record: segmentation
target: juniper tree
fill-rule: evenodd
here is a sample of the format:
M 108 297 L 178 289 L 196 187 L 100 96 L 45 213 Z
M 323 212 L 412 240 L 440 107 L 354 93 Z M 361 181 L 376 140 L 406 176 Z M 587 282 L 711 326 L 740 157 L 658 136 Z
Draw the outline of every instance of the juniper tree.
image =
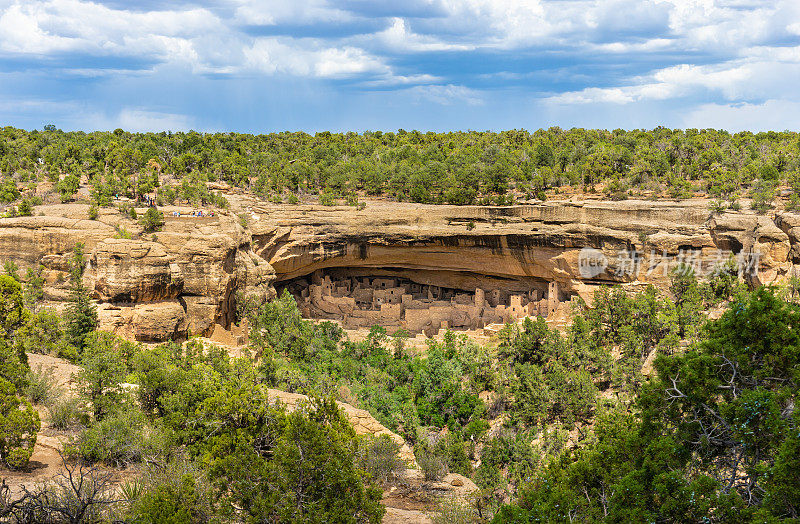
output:
M 70 284 L 69 302 L 65 316 L 65 333 L 67 341 L 81 351 L 85 347 L 87 335 L 95 329 L 97 324 L 97 314 L 96 307 L 89 297 L 89 293 L 82 281 L 86 265 L 82 243 L 77 243 L 74 248 L 72 260 L 70 266 Z

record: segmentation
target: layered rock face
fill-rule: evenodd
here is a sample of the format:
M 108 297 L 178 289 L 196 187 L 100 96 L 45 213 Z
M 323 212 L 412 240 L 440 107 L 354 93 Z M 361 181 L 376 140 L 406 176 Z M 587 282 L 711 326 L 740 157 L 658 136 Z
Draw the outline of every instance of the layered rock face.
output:
M 478 287 L 511 292 L 541 288 L 545 283 L 556 282 L 565 296 L 577 294 L 589 297 L 594 286 L 605 283 L 652 284 L 665 290 L 669 285 L 669 271 L 681 263 L 693 265 L 696 272 L 705 273 L 732 255 L 754 267 L 743 276 L 758 284 L 780 282 L 797 271 L 800 263 L 800 216 L 784 212 L 762 216 L 747 212 L 712 216 L 705 201 L 664 202 L 628 201 L 620 202 L 554 202 L 510 207 L 436 206 L 390 203 L 369 204 L 366 209 L 274 206 L 254 208 L 253 238 L 255 251 L 276 269 L 277 284 L 329 268 L 368 268 L 378 275 L 392 274 L 426 284 L 473 291 Z M 586 256 L 600 258 L 602 265 L 595 268 Z
M 267 300 L 278 290 L 305 280 L 310 284 L 316 271 L 347 279 L 384 277 L 429 289 L 446 289 L 456 303 L 466 293 L 495 293 L 504 300 L 522 295 L 522 306 L 547 298 L 553 283 L 563 304 L 576 294 L 589 298 L 594 287 L 601 283 L 652 284 L 665 290 L 669 284 L 669 270 L 679 262 L 695 264 L 695 269 L 705 273 L 731 253 L 753 266 L 744 276 L 754 283 L 779 283 L 800 272 L 800 214 L 781 212 L 761 216 L 746 211 L 713 216 L 704 201 L 664 202 L 556 202 L 508 207 L 466 207 L 372 202 L 365 208 L 269 205 L 243 198 L 232 201 L 234 211 L 211 218 L 173 217 L 165 207 L 166 223 L 162 231 L 132 239 L 121 238 L 114 226 L 137 227 L 113 210 L 104 210 L 98 221 L 87 220 L 88 206 L 78 204 L 36 208 L 49 215 L 0 219 L 0 251 L 4 260 L 14 260 L 23 270 L 42 263 L 47 284 L 45 298 L 57 307 L 67 299 L 69 259 L 75 242 L 83 242 L 90 259 L 84 281 L 98 302 L 100 327 L 140 341 L 160 341 L 195 334 L 210 334 L 217 325 L 227 328 L 234 319 L 237 297 L 251 295 Z M 236 213 L 247 212 L 248 226 L 244 228 Z
M 86 213 L 85 206 L 76 205 L 66 208 L 66 217 L 40 216 L 0 220 L 0 251 L 24 269 L 42 264 L 46 280 L 45 299 L 58 308 L 68 297 L 68 270 L 73 246 L 82 241 L 89 260 L 83 280 L 98 303 L 99 328 L 115 332 L 130 339 L 151 342 L 185 338 L 189 334 L 210 334 L 217 324 L 227 329 L 233 319 L 238 296 L 250 295 L 267 300 L 275 294 L 271 284 L 275 277 L 271 266 L 252 251 L 250 236 L 234 217 L 224 215 L 209 219 L 167 217 L 163 231 L 137 239 L 120 238 L 115 227 L 121 221 L 116 214 L 103 215 L 98 222 L 69 217 Z

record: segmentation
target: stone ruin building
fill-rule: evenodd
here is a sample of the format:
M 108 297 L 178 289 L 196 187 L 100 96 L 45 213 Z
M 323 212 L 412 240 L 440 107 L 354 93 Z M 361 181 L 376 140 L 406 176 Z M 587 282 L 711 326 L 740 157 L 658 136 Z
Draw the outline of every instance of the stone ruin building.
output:
M 404 277 L 378 276 L 331 275 L 319 270 L 310 275 L 310 281 L 305 278 L 296 279 L 285 286 L 295 297 L 304 317 L 339 321 L 347 329 L 363 328 L 381 325 L 391 333 L 403 328 L 413 334 L 424 333 L 430 337 L 445 329 L 480 329 L 490 324 L 513 322 L 528 316 L 551 316 L 569 304 L 560 299 L 558 282 L 547 282 L 546 292 L 540 289 L 531 289 L 523 293 L 497 289 L 485 290 L 479 287 L 471 292 L 429 284 L 421 284 Z

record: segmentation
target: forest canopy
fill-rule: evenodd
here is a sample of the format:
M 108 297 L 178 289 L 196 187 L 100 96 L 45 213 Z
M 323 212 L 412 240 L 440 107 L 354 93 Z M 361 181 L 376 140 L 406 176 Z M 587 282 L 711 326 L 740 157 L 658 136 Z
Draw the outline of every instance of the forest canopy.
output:
M 520 199 L 545 198 L 547 192 L 567 187 L 577 190 L 602 192 L 607 198 L 688 198 L 698 193 L 732 203 L 744 196 L 753 199 L 755 210 L 767 210 L 781 187 L 789 189 L 790 206 L 800 205 L 800 179 L 798 169 L 800 138 L 795 132 L 735 133 L 706 129 L 601 130 L 548 128 L 531 132 L 523 130 L 437 133 L 421 131 L 321 133 L 287 132 L 260 135 L 229 133 L 129 133 L 119 129 L 112 132 L 63 132 L 48 125 L 48 131 L 27 131 L 10 127 L 0 130 L 0 199 L 9 203 L 21 197 L 16 185 L 50 178 L 64 202 L 70 199 L 83 179 L 92 186 L 92 199 L 99 205 L 109 205 L 111 197 L 124 195 L 135 198 L 155 192 L 163 203 L 181 199 L 215 205 L 215 194 L 208 191 L 208 182 L 223 182 L 277 202 L 295 203 L 298 197 L 313 196 L 326 204 L 355 193 L 404 201 L 441 204 L 508 205 Z

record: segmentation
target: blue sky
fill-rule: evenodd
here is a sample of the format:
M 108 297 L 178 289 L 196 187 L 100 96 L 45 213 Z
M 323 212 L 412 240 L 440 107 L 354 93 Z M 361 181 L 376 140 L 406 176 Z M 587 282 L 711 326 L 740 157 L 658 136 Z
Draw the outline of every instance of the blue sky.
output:
M 249 0 L 167 1 L 0 0 L 0 124 L 33 129 L 52 123 L 65 130 L 182 130 L 260 132 L 291 130 L 492 130 L 549 127 L 651 128 L 657 126 L 766 130 L 800 129 L 800 0 L 707 0 Z

